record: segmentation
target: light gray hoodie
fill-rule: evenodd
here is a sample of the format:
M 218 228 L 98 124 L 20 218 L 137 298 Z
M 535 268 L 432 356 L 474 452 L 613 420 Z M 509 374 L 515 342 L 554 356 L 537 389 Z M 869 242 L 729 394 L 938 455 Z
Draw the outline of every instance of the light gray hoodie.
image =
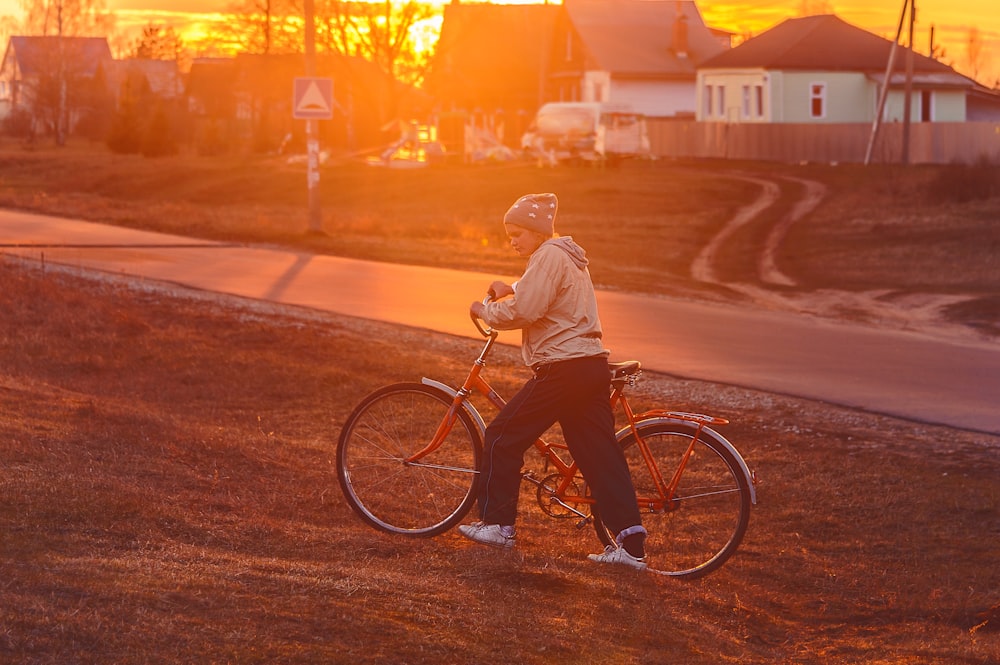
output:
M 601 342 L 602 332 L 593 285 L 587 266 L 589 262 L 583 249 L 569 236 L 561 236 L 544 241 L 530 256 L 524 273 L 514 285 L 515 294 L 511 298 L 487 304 L 483 318 L 486 323 L 499 330 L 522 329 L 522 357 L 528 366 L 580 357 L 608 355 Z

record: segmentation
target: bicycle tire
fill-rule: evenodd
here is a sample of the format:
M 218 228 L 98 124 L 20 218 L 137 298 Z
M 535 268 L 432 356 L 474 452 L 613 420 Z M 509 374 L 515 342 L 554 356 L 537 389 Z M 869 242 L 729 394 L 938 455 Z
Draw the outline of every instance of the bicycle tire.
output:
M 640 501 L 643 523 L 649 533 L 645 541 L 646 559 L 651 571 L 670 576 L 691 579 L 701 577 L 718 569 L 736 552 L 748 528 L 752 500 L 750 484 L 734 455 L 721 442 L 721 437 L 711 429 L 704 428 L 686 465 L 670 509 L 654 510 Z M 697 426 L 686 421 L 657 419 L 656 422 L 638 423 L 638 433 L 647 443 L 665 482 L 669 483 L 692 439 L 697 432 Z M 637 446 L 634 434 L 628 430 L 620 439 L 639 498 L 656 495 L 648 467 Z M 605 546 L 614 542 L 614 536 L 602 522 L 598 506 L 592 510 L 598 537 Z
M 460 410 L 445 440 L 437 450 L 412 465 L 404 462 L 430 442 L 452 403 L 452 396 L 440 389 L 419 383 L 401 383 L 384 387 L 367 396 L 351 413 L 341 431 L 337 449 L 337 469 L 340 486 L 349 505 L 366 523 L 384 532 L 409 536 L 430 537 L 447 531 L 464 518 L 476 501 L 482 445 L 480 428 L 466 410 Z

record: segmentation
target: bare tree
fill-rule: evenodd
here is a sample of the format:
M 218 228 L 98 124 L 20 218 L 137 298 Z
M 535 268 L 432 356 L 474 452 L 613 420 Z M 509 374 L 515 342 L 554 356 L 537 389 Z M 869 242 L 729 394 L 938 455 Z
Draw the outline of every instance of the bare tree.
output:
M 106 36 L 114 30 L 115 16 L 107 10 L 105 0 L 19 0 L 24 16 L 22 26 L 24 34 L 44 36 Z
M 292 0 L 239 0 L 228 8 L 233 19 L 223 27 L 220 35 L 234 50 L 248 54 L 267 55 L 298 53 L 302 51 L 303 36 L 302 29 L 302 9 Z
M 967 61 L 971 77 L 977 81 L 984 61 L 986 54 L 982 36 L 979 30 L 976 26 L 970 26 L 965 44 Z
M 389 77 L 409 83 L 418 83 L 426 68 L 427 54 L 419 52 L 415 47 L 413 29 L 421 21 L 434 15 L 434 8 L 416 0 L 401 2 L 386 0 L 375 2 L 347 0 L 317 0 L 315 4 L 316 38 L 317 51 L 361 57 L 375 64 Z M 252 54 L 275 54 L 303 53 L 304 40 L 302 0 L 238 0 L 229 7 L 232 19 L 219 36 L 237 51 Z
M 415 48 L 413 29 L 421 22 L 432 17 L 436 11 L 428 4 L 411 0 L 402 3 L 385 0 L 378 2 L 359 2 L 339 0 L 320 0 L 317 6 L 317 44 L 329 52 L 360 56 L 375 64 L 390 78 L 412 84 L 419 83 L 426 71 L 428 54 L 420 52 Z

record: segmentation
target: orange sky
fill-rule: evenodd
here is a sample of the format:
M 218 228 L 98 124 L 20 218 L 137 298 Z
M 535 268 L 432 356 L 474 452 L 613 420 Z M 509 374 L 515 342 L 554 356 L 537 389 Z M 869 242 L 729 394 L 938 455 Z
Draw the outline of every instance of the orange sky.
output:
M 934 26 L 935 42 L 946 50 L 944 60 L 963 73 L 973 75 L 972 66 L 969 59 L 967 44 L 972 26 L 977 28 L 982 44 L 977 77 L 981 82 L 992 83 L 1000 77 L 1000 2 L 996 0 L 916 0 L 916 20 L 914 43 L 918 51 L 925 54 L 929 52 L 931 27 Z M 895 36 L 904 4 L 903 0 L 829 0 L 825 2 L 796 0 L 746 0 L 729 2 L 697 2 L 707 24 L 742 33 L 758 33 L 786 19 L 798 15 L 803 5 L 825 5 L 846 21 L 889 39 Z
M 981 55 L 978 62 L 978 81 L 990 84 L 1000 78 L 1000 2 L 996 0 L 916 0 L 917 20 L 914 41 L 919 52 L 928 52 L 931 25 L 935 26 L 935 41 L 946 49 L 944 60 L 966 75 L 974 75 L 967 45 L 971 27 L 976 26 L 982 43 Z M 827 7 L 846 21 L 889 39 L 894 38 L 904 0 L 739 0 L 724 2 L 699 1 L 698 5 L 707 24 L 742 34 L 758 34 L 787 18 L 797 16 L 804 5 Z M 224 20 L 223 12 L 231 5 L 231 0 L 107 0 L 107 7 L 117 14 L 120 29 L 137 29 L 151 21 L 173 26 L 184 35 L 192 36 L 207 29 L 214 22 Z M 18 0 L 0 0 L 0 14 L 18 15 L 19 10 Z

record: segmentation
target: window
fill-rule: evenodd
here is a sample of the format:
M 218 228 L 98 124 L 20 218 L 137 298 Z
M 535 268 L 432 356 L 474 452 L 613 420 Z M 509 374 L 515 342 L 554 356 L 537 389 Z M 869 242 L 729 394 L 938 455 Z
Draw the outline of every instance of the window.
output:
M 821 119 L 826 117 L 826 107 L 825 103 L 826 97 L 826 83 L 814 83 L 810 85 L 810 117 L 814 119 Z
M 724 118 L 726 114 L 725 95 L 725 88 L 721 85 L 716 86 L 717 94 L 717 116 Z
M 705 118 L 711 118 L 713 114 L 713 87 L 710 85 L 705 85 L 703 89 L 703 113 Z
M 744 119 L 749 119 L 751 110 L 751 89 L 749 85 L 742 85 L 742 113 L 741 117 Z
M 762 119 L 764 116 L 764 106 L 763 85 L 759 84 L 754 86 L 755 106 L 755 113 L 756 117 Z

